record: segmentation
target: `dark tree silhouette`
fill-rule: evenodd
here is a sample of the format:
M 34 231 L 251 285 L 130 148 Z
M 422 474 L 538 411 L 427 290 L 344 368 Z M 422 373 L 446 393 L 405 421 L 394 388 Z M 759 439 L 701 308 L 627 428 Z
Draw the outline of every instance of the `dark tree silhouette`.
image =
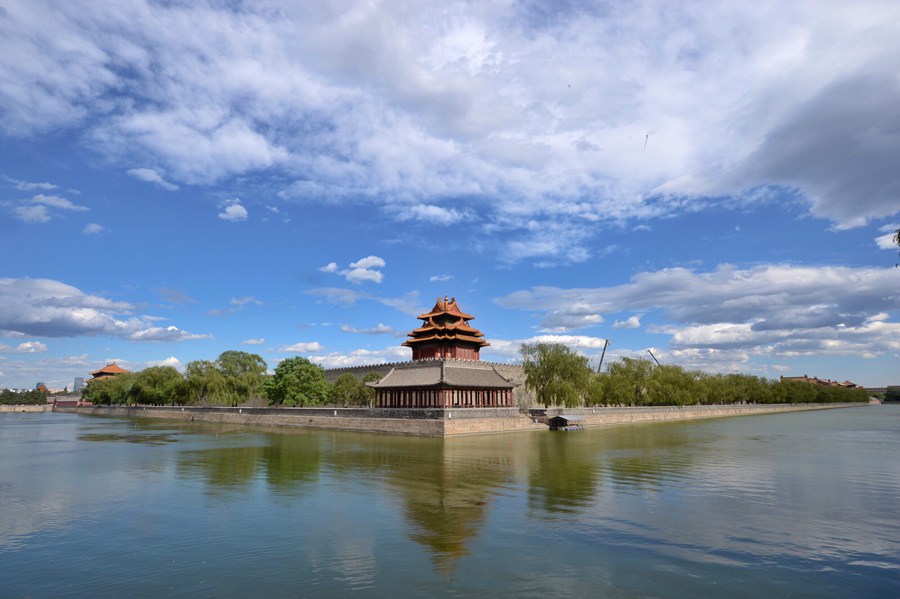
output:
M 899 247 L 900 247 L 900 228 L 898 228 L 894 235 L 892 239 L 895 244 Z M 894 266 L 896 267 L 900 267 L 900 263 Z M 900 254 L 900 252 L 897 253 Z

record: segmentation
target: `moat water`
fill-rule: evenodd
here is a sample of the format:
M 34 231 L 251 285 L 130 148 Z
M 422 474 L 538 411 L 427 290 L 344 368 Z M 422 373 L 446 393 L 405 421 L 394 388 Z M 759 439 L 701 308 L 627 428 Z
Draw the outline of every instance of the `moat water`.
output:
M 434 596 L 599 597 L 900 597 L 900 405 L 885 406 L 630 426 L 563 433 L 535 432 L 451 439 L 410 438 L 364 434 L 251 429 L 203 424 L 109 419 L 66 414 L 0 414 L 0 597 L 430 597 Z

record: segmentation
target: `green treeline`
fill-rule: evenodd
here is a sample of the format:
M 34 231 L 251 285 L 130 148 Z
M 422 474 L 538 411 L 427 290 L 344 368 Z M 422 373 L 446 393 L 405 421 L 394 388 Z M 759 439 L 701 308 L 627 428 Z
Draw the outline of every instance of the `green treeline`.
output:
M 596 373 L 588 366 L 588 358 L 579 355 L 563 345 L 551 343 L 522 344 L 521 351 L 526 378 L 526 386 L 536 394 L 538 402 L 547 407 L 552 405 L 569 407 L 592 406 L 668 406 L 748 403 L 765 404 L 806 403 L 868 402 L 868 393 L 863 389 L 849 389 L 838 387 L 823 387 L 801 382 L 781 382 L 744 374 L 711 374 L 687 370 L 675 365 L 656 365 L 647 359 L 623 358 L 609 365 L 604 373 Z
M 8 389 L 0 390 L 0 405 L 43 405 L 47 403 L 47 392 L 43 390 L 28 390 L 19 392 Z
M 89 383 L 82 391 L 82 399 L 96 404 L 109 405 L 197 405 L 220 406 L 258 405 L 308 406 L 320 405 L 365 406 L 371 403 L 375 392 L 364 383 L 380 378 L 377 373 L 370 373 L 361 381 L 350 374 L 344 374 L 332 384 L 327 382 L 322 368 L 299 356 L 283 360 L 275 369 L 274 375 L 267 375 L 267 363 L 259 355 L 236 351 L 225 351 L 215 361 L 199 360 L 188 363 L 183 375 L 172 366 L 154 366 L 138 372 L 126 373 Z
M 869 394 L 864 390 L 817 386 L 801 382 L 781 382 L 744 374 L 711 374 L 687 370 L 675 365 L 657 365 L 645 359 L 623 358 L 610 364 L 604 373 L 596 373 L 588 366 L 588 360 L 561 344 L 535 343 L 521 346 L 527 388 L 534 392 L 538 402 L 545 406 L 674 406 L 683 405 L 866 402 Z M 215 361 L 201 360 L 188 363 L 183 375 L 171 366 L 157 366 L 92 382 L 82 390 L 82 398 L 95 404 L 196 405 L 225 406 L 252 405 L 308 406 L 370 406 L 375 392 L 364 383 L 379 380 L 379 373 L 371 372 L 361 381 L 349 373 L 342 375 L 332 384 L 325 379 L 324 369 L 302 357 L 292 357 L 280 362 L 272 375 L 267 375 L 267 363 L 259 355 L 236 351 L 225 351 Z M 4 393 L 0 403 L 45 403 L 46 397 L 40 392 Z

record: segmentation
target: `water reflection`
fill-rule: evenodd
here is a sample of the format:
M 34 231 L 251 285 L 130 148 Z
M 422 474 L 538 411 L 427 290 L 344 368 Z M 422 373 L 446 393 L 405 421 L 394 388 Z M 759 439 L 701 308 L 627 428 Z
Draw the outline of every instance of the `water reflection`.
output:
M 337 434 L 332 438 L 337 445 L 330 450 L 329 463 L 337 475 L 382 482 L 393 498 L 409 529 L 407 533 L 409 538 L 428 550 L 437 569 L 443 572 L 452 572 L 461 557 L 469 554 L 469 544 L 484 526 L 493 497 L 514 480 L 514 456 L 518 453 L 511 440 L 492 437 L 456 439 L 379 438 L 377 443 L 361 438 Z
M 582 596 L 723 596 L 719 586 L 747 590 L 743 596 L 815 596 L 818 590 L 863 583 L 860 596 L 897 596 L 898 542 L 900 471 L 894 465 L 900 442 L 900 409 L 859 419 L 850 411 L 599 429 L 573 433 L 541 432 L 441 440 L 333 432 L 291 431 L 206 424 L 96 419 L 66 415 L 0 418 L 0 554 L 8 596 L 102 595 L 127 596 L 139 579 L 146 596 L 172 594 L 172 584 L 188 593 L 216 595 L 279 594 L 461 595 Z M 46 564 L 53 562 L 55 580 L 78 586 L 38 588 Z
M 532 464 L 529 473 L 529 508 L 536 511 L 557 512 L 570 512 L 593 499 L 596 491 L 599 476 L 596 462 L 592 459 L 594 454 L 600 450 L 596 443 L 586 443 L 586 437 L 575 438 L 576 433 L 542 434 L 535 439 Z
M 468 544 L 484 524 L 492 497 L 512 479 L 511 463 L 513 458 L 509 452 L 494 453 L 498 448 L 496 443 L 488 443 L 488 452 L 476 449 L 466 444 L 465 440 L 454 439 L 435 443 L 431 452 L 414 456 L 410 459 L 400 452 L 396 454 L 388 480 L 392 488 L 404 501 L 404 517 L 411 526 L 410 538 L 428 549 L 437 568 L 446 572 L 454 569 L 459 558 L 468 554 Z
M 186 451 L 179 454 L 178 471 L 182 477 L 193 480 L 200 478 L 215 491 L 246 491 L 254 481 L 263 475 L 271 491 L 281 494 L 295 493 L 306 484 L 315 482 L 321 468 L 321 436 L 313 434 L 267 434 L 239 440 L 252 442 L 233 446 L 215 447 Z

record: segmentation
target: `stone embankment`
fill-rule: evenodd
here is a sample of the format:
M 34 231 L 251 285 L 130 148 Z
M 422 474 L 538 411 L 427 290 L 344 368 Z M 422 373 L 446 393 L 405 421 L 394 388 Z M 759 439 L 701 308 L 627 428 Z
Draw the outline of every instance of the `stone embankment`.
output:
M 0 413 L 15 412 L 52 412 L 52 405 L 0 405 Z
M 829 403 L 825 404 L 760 404 L 669 406 L 637 407 L 619 407 L 531 410 L 532 417 L 543 422 L 548 418 L 562 414 L 581 417 L 583 421 L 578 423 L 588 427 L 679 420 L 713 418 L 747 415 L 754 415 L 865 406 L 865 403 Z
M 546 419 L 562 413 L 583 418 L 579 424 L 588 427 L 763 414 L 863 406 L 867 404 L 801 404 L 795 405 L 751 405 L 569 409 L 533 410 L 526 415 L 513 408 L 421 409 L 307 408 L 261 408 L 110 406 L 58 407 L 53 411 L 109 417 L 151 418 L 235 424 L 369 432 L 441 437 L 535 430 L 547 430 Z

